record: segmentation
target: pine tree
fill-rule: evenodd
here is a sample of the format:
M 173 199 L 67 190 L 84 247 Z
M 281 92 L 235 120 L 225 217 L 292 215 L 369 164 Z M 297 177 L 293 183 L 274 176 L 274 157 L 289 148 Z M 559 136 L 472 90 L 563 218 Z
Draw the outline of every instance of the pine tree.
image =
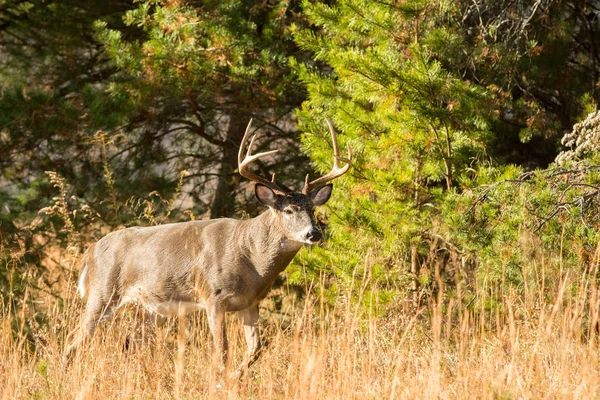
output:
M 297 13 L 298 3 L 285 1 L 260 4 L 252 2 L 92 2 L 36 2 L 8 1 L 0 7 L 0 29 L 1 53 L 0 136 L 2 176 L 10 185 L 10 191 L 5 193 L 11 214 L 8 219 L 29 216 L 48 204 L 54 193 L 44 170 L 56 171 L 71 184 L 75 195 L 86 200 L 110 225 L 129 224 L 132 217 L 121 207 L 115 220 L 111 207 L 157 190 L 162 197 L 169 198 L 177 187 L 181 171 L 187 169 L 182 188 L 194 201 L 196 214 L 208 211 L 211 216 L 232 215 L 246 199 L 244 187 L 235 172 L 239 142 L 250 117 L 255 117 L 255 126 L 262 130 L 260 146 L 279 146 L 283 149 L 273 166 L 262 165 L 261 173 L 267 175 L 277 171 L 279 179 L 289 183 L 298 181 L 307 168 L 306 159 L 299 151 L 290 112 L 304 97 L 302 89 L 288 73 L 287 56 L 303 56 L 290 37 L 289 27 L 292 22 L 303 23 Z M 112 173 L 112 181 L 106 182 L 105 171 Z M 100 143 L 96 134 L 99 129 L 104 132 Z M 114 195 L 117 201 L 102 201 Z
M 444 67 L 438 56 L 440 41 L 452 42 L 455 38 L 451 30 L 443 28 L 444 4 L 409 0 L 399 5 L 357 0 L 340 1 L 335 7 L 303 3 L 311 22 L 322 28 L 317 35 L 308 30 L 300 30 L 295 37 L 301 47 L 313 52 L 315 60 L 331 66 L 332 70 L 324 73 L 306 64 L 297 64 L 298 77 L 307 85 L 309 97 L 297 114 L 304 132 L 303 144 L 320 169 L 326 170 L 329 162 L 329 149 L 322 145 L 323 115 L 328 115 L 342 133 L 341 137 L 357 152 L 350 179 L 342 180 L 341 191 L 335 198 L 328 223 L 332 233 L 331 248 L 336 250 L 331 263 L 340 267 L 331 270 L 348 281 L 363 265 L 370 269 L 374 280 L 408 278 L 406 265 L 413 261 L 412 272 L 415 279 L 420 258 L 427 257 L 431 237 L 436 234 L 433 216 L 439 212 L 438 206 L 446 194 L 458 190 L 472 178 L 474 161 L 487 161 L 486 146 L 490 136 L 490 95 L 486 89 L 464 80 Z M 324 257 L 321 253 L 310 256 Z
M 472 2 L 429 1 L 377 2 L 345 0 L 334 6 L 303 4 L 310 21 L 318 27 L 317 32 L 299 29 L 295 36 L 298 45 L 312 52 L 317 64 L 297 63 L 296 70 L 310 94 L 298 114 L 303 132 L 303 144 L 320 169 L 328 169 L 328 151 L 323 145 L 323 113 L 333 119 L 341 134 L 357 151 L 352 176 L 342 181 L 343 196 L 335 197 L 328 223 L 332 234 L 331 249 L 340 249 L 334 253 L 317 252 L 307 255 L 305 262 L 315 270 L 339 277 L 331 282 L 354 282 L 354 275 L 371 276 L 372 281 L 384 282 L 387 289 L 399 284 L 399 293 L 427 282 L 436 287 L 436 279 L 444 280 L 444 268 L 458 267 L 448 275 L 460 276 L 465 265 L 501 265 L 510 259 L 511 269 L 526 265 L 518 249 L 519 233 L 544 220 L 542 215 L 522 216 L 523 211 L 538 208 L 553 213 L 560 197 L 558 182 L 547 180 L 542 172 L 537 193 L 520 189 L 494 191 L 502 203 L 486 205 L 480 216 L 472 211 L 485 200 L 488 186 L 519 179 L 522 169 L 510 163 L 519 163 L 527 168 L 547 166 L 556 156 L 560 137 L 597 99 L 598 66 L 595 41 L 597 13 L 591 2 L 497 2 L 484 0 Z M 557 232 L 544 233 L 544 242 L 556 245 Z M 442 277 L 434 278 L 434 269 L 441 269 Z M 576 232 L 576 226 L 569 226 L 567 231 Z M 293 278 L 304 279 L 299 272 Z M 557 227 L 555 220 L 547 226 Z
M 128 27 L 139 27 L 144 31 L 143 40 L 129 41 L 120 31 L 107 29 L 105 23 L 98 23 L 95 28 L 110 60 L 120 72 L 108 88 L 112 96 L 128 98 L 127 136 L 136 142 L 152 131 L 154 146 L 162 152 L 162 161 L 193 172 L 189 179 L 195 184 L 196 200 L 205 202 L 211 217 L 231 216 L 236 210 L 236 196 L 240 193 L 236 168 L 238 147 L 249 119 L 253 116 L 266 135 L 264 147 L 275 140 L 279 146 L 291 150 L 282 153 L 279 162 L 273 169 L 264 166 L 262 173 L 270 175 L 276 170 L 280 179 L 285 181 L 288 176 L 298 177 L 296 168 L 284 168 L 291 164 L 301 164 L 303 157 L 298 158 L 293 132 L 288 125 L 281 122 L 302 99 L 302 90 L 289 74 L 286 58 L 292 54 L 301 55 L 290 36 L 289 27 L 296 18 L 294 2 L 281 1 L 258 4 L 252 1 L 221 2 L 217 1 L 202 2 L 200 6 L 193 3 L 144 1 L 125 15 L 124 20 Z
M 0 235 L 5 241 L 11 238 L 25 246 L 28 260 L 36 262 L 31 230 L 25 228 L 41 208 L 49 205 L 56 193 L 45 173 L 46 170 L 56 171 L 70 183 L 73 190 L 69 195 L 84 197 L 97 204 L 103 199 L 105 185 L 102 181 L 101 163 L 96 162 L 95 149 L 90 142 L 91 134 L 101 126 L 94 121 L 104 119 L 89 111 L 89 96 L 96 86 L 101 86 L 115 70 L 102 59 L 101 45 L 93 38 L 92 23 L 101 17 L 112 28 L 123 27 L 120 16 L 130 5 L 126 2 L 30 1 L 10 0 L 0 4 L 0 155 Z M 31 229 L 42 231 L 48 226 L 36 223 Z

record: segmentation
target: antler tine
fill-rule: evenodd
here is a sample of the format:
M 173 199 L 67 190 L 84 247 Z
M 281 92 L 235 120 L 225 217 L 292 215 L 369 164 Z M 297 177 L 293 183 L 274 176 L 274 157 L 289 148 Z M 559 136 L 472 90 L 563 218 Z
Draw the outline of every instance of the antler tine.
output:
M 240 145 L 238 153 L 238 167 L 242 162 L 243 161 L 242 157 L 243 151 L 244 153 L 245 144 L 249 135 L 253 120 L 253 118 L 251 118 L 248 124 L 241 142 Z
M 334 154 L 334 168 L 338 168 L 339 146 L 338 148 L 337 136 L 335 132 L 335 130 L 331 121 L 329 118 L 326 118 L 326 122 L 328 126 L 331 133 L 332 138 L 332 142 Z
M 238 154 L 238 172 L 244 177 L 250 180 L 268 187 L 279 193 L 285 193 L 285 191 L 278 186 L 274 181 L 270 181 L 257 175 L 250 171 L 247 168 L 251 163 L 261 158 L 277 153 L 279 149 L 259 153 L 252 155 L 252 152 L 256 135 L 253 135 L 248 146 L 245 156 L 243 156 L 244 152 L 245 144 L 249 135 L 253 119 L 250 119 L 240 146 Z
M 331 134 L 332 140 L 334 161 L 332 169 L 329 173 L 310 182 L 308 180 L 308 174 L 305 180 L 305 184 L 303 190 L 303 194 L 307 195 L 314 189 L 330 181 L 339 177 L 348 171 L 352 163 L 352 153 L 349 145 L 347 145 L 348 154 L 348 158 L 342 157 L 339 154 L 339 150 L 336 133 L 332 123 L 327 117 L 326 121 L 329 127 Z M 347 164 L 340 168 L 338 161 L 346 163 Z

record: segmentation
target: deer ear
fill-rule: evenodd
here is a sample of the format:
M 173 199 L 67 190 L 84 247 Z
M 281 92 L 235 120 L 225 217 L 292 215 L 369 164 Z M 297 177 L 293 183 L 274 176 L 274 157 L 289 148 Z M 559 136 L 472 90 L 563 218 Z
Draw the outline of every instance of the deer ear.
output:
M 268 188 L 268 187 L 261 184 L 255 184 L 255 196 L 261 203 L 270 207 L 274 207 L 277 200 L 277 196 L 272 189 Z
M 310 198 L 312 202 L 315 206 L 319 206 L 325 204 L 329 199 L 331 195 L 333 184 L 328 184 L 315 190 L 310 193 Z

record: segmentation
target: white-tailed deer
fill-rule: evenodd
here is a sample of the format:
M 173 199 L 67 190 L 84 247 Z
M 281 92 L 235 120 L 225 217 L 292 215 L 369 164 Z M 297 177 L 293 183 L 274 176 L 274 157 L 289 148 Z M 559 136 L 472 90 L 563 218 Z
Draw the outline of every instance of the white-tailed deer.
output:
M 331 132 L 334 159 L 332 172 L 311 182 L 306 178 L 302 193 L 283 189 L 275 183 L 253 173 L 247 168 L 257 159 L 274 154 L 278 149 L 252 155 L 255 136 L 251 139 L 245 156 L 244 151 L 252 123 L 250 119 L 238 155 L 239 174 L 256 183 L 255 190 L 256 198 L 270 209 L 256 217 L 245 221 L 226 218 L 168 224 L 150 227 L 132 227 L 110 233 L 89 247 L 83 258 L 78 287 L 79 294 L 87 301 L 81 324 L 81 329 L 67 350 L 67 360 L 86 337 L 92 335 L 98 323 L 107 319 L 121 306 L 130 302 L 136 302 L 152 313 L 162 316 L 175 316 L 205 308 L 216 353 L 224 366 L 227 355 L 227 339 L 223 321 L 227 312 L 237 312 L 241 317 L 248 347 L 247 354 L 238 371 L 250 365 L 256 358 L 260 345 L 258 325 L 258 304 L 267 294 L 274 280 L 289 264 L 304 243 L 311 245 L 320 241 L 321 235 L 315 222 L 313 208 L 325 203 L 331 195 L 332 185 L 326 183 L 346 173 L 351 164 L 351 152 L 348 146 L 348 159 L 340 156 L 335 132 L 331 122 L 327 121 Z M 346 164 L 342 168 L 339 164 L 340 160 Z

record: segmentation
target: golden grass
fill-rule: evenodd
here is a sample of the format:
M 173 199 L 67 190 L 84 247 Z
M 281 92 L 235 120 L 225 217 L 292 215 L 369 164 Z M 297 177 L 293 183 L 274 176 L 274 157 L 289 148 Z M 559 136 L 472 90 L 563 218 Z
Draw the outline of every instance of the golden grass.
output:
M 322 295 L 313 293 L 295 303 L 287 301 L 281 314 L 261 309 L 262 341 L 266 346 L 258 360 L 240 380 L 220 376 L 211 358 L 211 341 L 204 314 L 195 314 L 154 329 L 136 321 L 136 310 L 126 309 L 100 328 L 92 340 L 83 345 L 70 366 L 63 363 L 63 356 L 69 335 L 76 330 L 83 303 L 75 297 L 75 282 L 68 280 L 59 297 L 37 294 L 38 310 L 28 309 L 26 298 L 0 304 L 0 399 L 38 398 L 75 399 L 143 398 L 288 399 L 342 399 L 421 398 L 425 399 L 600 398 L 600 351 L 598 333 L 600 297 L 597 285 L 599 250 L 588 268 L 577 271 L 563 271 L 561 262 L 556 268 L 534 262 L 522 270 L 534 277 L 518 294 L 513 288 L 488 286 L 488 276 L 480 277 L 476 298 L 468 302 L 457 299 L 460 289 L 451 295 L 442 290 L 428 303 L 416 311 L 409 301 L 399 299 L 385 307 L 371 307 L 384 311 L 373 315 L 366 310 L 366 298 L 352 298 L 352 292 L 363 296 L 367 278 L 353 280 L 352 285 L 361 282 L 360 290 L 349 290 L 333 304 L 326 305 Z M 242 358 L 246 348 L 239 322 L 233 317 L 228 320 L 231 371 Z M 27 332 L 26 323 L 42 309 L 47 320 Z M 132 334 L 145 339 L 126 349 L 124 344 Z M 278 294 L 289 300 L 296 298 L 283 288 Z M 75 265 L 73 257 L 62 260 L 68 265 Z
M 180 321 L 173 321 L 147 334 L 141 344 L 124 349 L 125 338 L 135 330 L 134 313 L 126 311 L 102 327 L 94 338 L 82 348 L 70 366 L 63 366 L 62 357 L 68 332 L 74 331 L 81 303 L 73 298 L 74 288 L 65 288 L 65 306 L 48 299 L 48 328 L 34 332 L 35 350 L 28 344 L 25 334 L 15 334 L 11 326 L 27 316 L 27 309 L 14 317 L 7 306 L 3 307 L 0 324 L 0 398 L 5 399 L 34 398 L 76 399 L 97 398 L 232 398 L 320 399 L 443 398 L 600 398 L 600 354 L 596 332 L 598 293 L 595 287 L 584 287 L 580 295 L 567 297 L 570 283 L 587 284 L 565 280 L 554 288 L 540 289 L 531 304 L 524 304 L 515 293 L 504 293 L 502 303 L 491 312 L 481 306 L 466 308 L 453 301 L 435 302 L 417 312 L 402 310 L 383 316 L 367 315 L 352 303 L 340 303 L 326 308 L 317 295 L 287 308 L 283 316 L 261 311 L 262 338 L 266 346 L 261 356 L 240 381 L 218 377 L 210 356 L 210 338 L 203 314 L 190 316 L 191 329 L 187 335 Z M 233 317 L 229 321 L 230 354 L 234 362 L 242 358 L 245 347 L 240 324 Z M 552 299 L 543 305 L 540 299 Z

